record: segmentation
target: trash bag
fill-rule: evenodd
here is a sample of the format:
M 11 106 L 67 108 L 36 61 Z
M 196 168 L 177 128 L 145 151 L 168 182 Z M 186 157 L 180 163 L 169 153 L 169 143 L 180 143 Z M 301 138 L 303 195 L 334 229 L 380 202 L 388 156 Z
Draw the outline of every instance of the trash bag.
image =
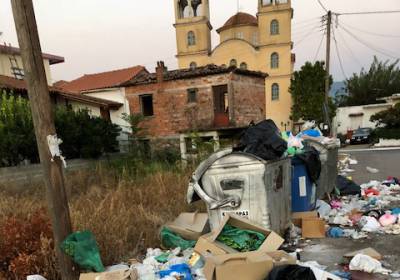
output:
M 340 192 L 340 195 L 359 195 L 361 194 L 361 190 L 360 186 L 353 182 L 353 181 L 346 178 L 340 175 L 338 175 L 336 185 Z
M 163 246 L 164 247 L 168 249 L 173 249 L 179 247 L 183 250 L 184 250 L 195 247 L 196 241 L 191 241 L 183 239 L 183 238 L 166 227 L 163 227 L 161 231 L 161 242 Z
M 102 272 L 105 270 L 101 260 L 98 246 L 96 241 L 93 235 L 90 231 L 79 231 L 70 235 L 64 240 L 60 246 L 63 252 L 72 257 L 73 261 L 80 266 L 81 269 L 98 272 Z
M 255 155 L 265 160 L 273 160 L 281 158 L 287 149 L 287 142 L 282 138 L 279 130 L 275 124 L 272 120 L 264 120 L 257 124 L 249 127 L 244 133 L 241 138 L 239 145 L 235 150 L 250 153 Z
M 161 278 L 167 277 L 173 275 L 175 279 L 177 275 L 179 275 L 179 279 L 186 280 L 192 280 L 191 270 L 189 266 L 186 264 L 179 264 L 171 266 L 168 270 L 166 270 L 160 271 L 159 274 Z
M 265 280 L 316 280 L 315 276 L 313 272 L 309 267 L 305 267 L 297 265 L 285 265 L 281 266 L 278 266 L 273 269 Z
M 264 234 L 254 231 L 250 230 L 246 230 L 240 229 L 230 225 L 225 225 L 221 233 L 217 238 L 217 240 L 232 248 L 241 252 L 245 252 L 258 250 L 266 238 Z
M 314 147 L 310 146 L 306 146 L 303 153 L 299 154 L 298 153 L 295 157 L 303 161 L 306 167 L 308 175 L 309 175 L 311 180 L 315 183 L 317 182 L 320 176 L 322 168 L 319 153 Z

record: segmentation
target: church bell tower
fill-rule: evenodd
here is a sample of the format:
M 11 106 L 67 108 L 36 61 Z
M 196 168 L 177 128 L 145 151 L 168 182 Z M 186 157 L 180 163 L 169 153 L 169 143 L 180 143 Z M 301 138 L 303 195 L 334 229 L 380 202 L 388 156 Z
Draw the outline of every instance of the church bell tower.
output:
M 210 23 L 210 17 L 209 0 L 174 0 L 175 8 L 175 22 L 174 26 L 176 30 L 177 50 L 177 55 L 179 68 L 184 68 L 195 67 L 198 65 L 203 64 L 203 61 L 211 51 L 211 33 L 212 27 Z

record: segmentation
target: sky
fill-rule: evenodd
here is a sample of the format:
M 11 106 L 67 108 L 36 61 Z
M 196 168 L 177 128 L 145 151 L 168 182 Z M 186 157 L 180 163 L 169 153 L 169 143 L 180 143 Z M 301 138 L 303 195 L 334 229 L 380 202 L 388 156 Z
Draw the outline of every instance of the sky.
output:
M 139 65 L 143 65 L 150 71 L 154 71 L 157 60 L 164 60 L 169 69 L 177 69 L 175 31 L 173 25 L 175 18 L 172 0 L 33 0 L 41 43 L 42 51 L 65 57 L 65 63 L 52 66 L 53 80 L 70 80 L 85 74 L 107 71 Z M 339 81 L 349 77 L 354 73 L 359 73 L 362 67 L 368 68 L 375 54 L 383 60 L 400 57 L 400 14 L 361 15 L 339 15 L 338 24 L 334 16 L 334 30 L 336 41 L 332 40 L 331 71 L 335 81 Z M 320 17 L 326 13 L 316 0 L 291 0 L 294 11 L 292 35 L 296 57 L 295 69 L 299 69 L 305 62 L 325 58 L 325 40 L 321 41 L 323 37 Z M 214 28 L 212 35 L 214 47 L 218 44 L 218 36 L 215 30 L 224 24 L 227 19 L 238 11 L 256 14 L 257 8 L 257 0 L 210 0 L 211 23 Z M 321 0 L 324 6 L 336 13 L 375 11 L 400 10 L 400 0 Z M 0 32 L 4 32 L 0 39 L 1 43 L 6 42 L 16 46 L 18 43 L 12 15 L 10 0 L 0 0 Z M 336 45 L 342 62 L 342 68 L 337 55 Z

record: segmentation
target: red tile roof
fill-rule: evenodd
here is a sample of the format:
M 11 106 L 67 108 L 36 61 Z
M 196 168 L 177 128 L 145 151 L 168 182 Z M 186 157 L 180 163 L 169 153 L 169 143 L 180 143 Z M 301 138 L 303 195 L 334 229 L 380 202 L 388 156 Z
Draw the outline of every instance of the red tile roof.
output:
M 66 99 L 71 100 L 77 101 L 82 103 L 90 105 L 94 105 L 102 107 L 106 107 L 112 109 L 116 109 L 120 108 L 123 104 L 116 102 L 83 95 L 79 95 L 61 90 L 58 88 L 49 86 L 50 94 L 58 95 Z M 22 94 L 27 94 L 27 86 L 25 81 L 13 78 L 8 76 L 0 75 L 0 90 L 3 89 L 13 90 L 16 91 L 24 93 Z
M 59 56 L 45 53 L 42 53 L 43 58 L 49 60 L 50 65 L 55 64 L 62 63 L 65 61 L 64 57 Z M 20 49 L 15 47 L 4 45 L 0 45 L 0 53 L 3 53 L 13 55 L 19 55 L 21 54 Z
M 256 17 L 247 13 L 240 12 L 229 18 L 221 28 L 217 29 L 218 34 L 222 31 L 233 27 L 247 25 L 258 26 L 258 22 Z
M 123 69 L 106 72 L 94 74 L 87 74 L 79 78 L 62 85 L 61 86 L 62 89 L 72 92 L 79 93 L 86 91 L 113 87 L 117 87 L 126 82 L 134 78 L 139 74 L 143 72 L 148 73 L 144 66 L 136 66 L 129 68 Z

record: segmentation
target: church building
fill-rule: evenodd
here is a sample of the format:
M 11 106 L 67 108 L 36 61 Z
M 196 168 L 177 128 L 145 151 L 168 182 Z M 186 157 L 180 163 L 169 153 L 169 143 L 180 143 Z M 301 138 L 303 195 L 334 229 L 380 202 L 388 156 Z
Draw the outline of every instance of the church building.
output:
M 293 15 L 293 10 L 291 6 L 291 0 L 258 0 L 258 11 L 256 16 L 241 12 L 229 18 L 224 25 L 216 30 L 220 37 L 220 43 L 212 49 L 211 35 L 212 27 L 210 20 L 210 13 L 209 0 L 174 0 L 176 21 L 174 25 L 176 29 L 177 51 L 178 64 L 180 69 L 191 68 L 212 64 L 223 66 L 234 66 L 243 69 L 266 72 L 268 76 L 265 81 L 266 95 L 266 118 L 272 118 L 280 129 L 291 129 L 293 124 L 290 120 L 292 101 L 289 91 L 290 81 L 295 60 L 292 50 L 293 44 L 291 40 L 291 22 Z

